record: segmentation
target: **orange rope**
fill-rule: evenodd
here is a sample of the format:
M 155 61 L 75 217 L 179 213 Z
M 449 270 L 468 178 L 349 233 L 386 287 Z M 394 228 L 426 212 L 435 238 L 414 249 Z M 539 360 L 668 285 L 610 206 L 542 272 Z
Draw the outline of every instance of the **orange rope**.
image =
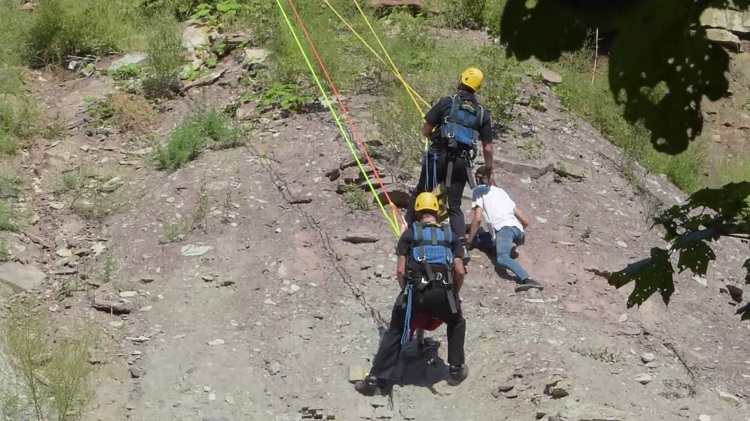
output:
M 324 73 L 327 80 L 333 91 L 338 103 L 345 115 L 355 137 L 359 143 L 366 158 L 387 200 L 390 204 L 394 215 L 400 223 L 400 226 L 403 232 L 405 226 L 405 222 L 391 199 L 383 182 L 380 177 L 376 167 L 373 162 L 368 152 L 365 144 L 354 122 L 341 98 L 340 94 L 331 78 L 323 61 L 320 56 L 310 35 L 293 1 L 294 0 L 288 0 L 300 26 L 303 31 L 320 66 Z M 366 177 L 368 175 L 362 174 Z

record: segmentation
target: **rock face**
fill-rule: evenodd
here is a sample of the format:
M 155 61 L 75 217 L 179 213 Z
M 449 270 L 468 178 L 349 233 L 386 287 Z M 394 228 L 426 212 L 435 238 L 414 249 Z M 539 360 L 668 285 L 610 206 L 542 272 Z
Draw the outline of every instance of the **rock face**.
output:
M 10 286 L 13 291 L 17 293 L 33 289 L 40 285 L 42 281 L 46 278 L 46 274 L 34 266 L 28 266 L 15 262 L 9 262 L 0 265 L 0 283 Z
M 707 38 L 711 41 L 726 47 L 739 49 L 741 45 L 739 37 L 731 32 L 724 29 L 714 28 L 710 28 L 706 30 Z
M 551 85 L 555 85 L 559 84 L 563 82 L 561 75 L 551 70 L 544 68 L 540 69 L 540 75 L 546 84 Z
M 707 8 L 701 16 L 700 19 L 701 24 L 706 27 L 717 28 L 723 29 L 732 32 L 745 34 L 750 33 L 750 12 L 727 9 L 723 10 L 714 8 Z
M 741 42 L 737 34 L 744 35 L 750 34 L 750 11 L 741 11 L 730 8 L 724 9 L 708 8 L 703 13 L 700 18 L 701 25 L 706 28 L 706 32 L 707 38 L 711 41 L 733 50 L 739 51 L 741 47 Z

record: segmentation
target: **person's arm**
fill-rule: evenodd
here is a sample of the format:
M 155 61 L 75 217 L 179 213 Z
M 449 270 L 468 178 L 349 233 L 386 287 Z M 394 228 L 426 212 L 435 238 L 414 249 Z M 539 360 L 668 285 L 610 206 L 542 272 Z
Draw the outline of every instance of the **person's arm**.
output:
M 396 276 L 398 283 L 402 290 L 404 288 L 406 280 L 405 281 L 407 257 L 413 237 L 411 230 L 404 231 L 399 239 L 395 250 L 398 257 L 396 271 Z
M 445 98 L 441 98 L 441 99 L 435 102 L 429 111 L 425 114 L 424 118 L 425 122 L 422 129 L 422 134 L 424 137 L 431 138 L 434 128 L 440 124 L 443 115 L 443 111 L 445 107 Z
M 513 210 L 515 215 L 521 223 L 524 228 L 528 227 L 531 223 L 530 219 L 526 216 L 526 214 L 517 207 Z
M 467 244 L 473 244 L 473 242 L 483 218 L 483 212 L 481 207 L 475 205 L 473 217 L 471 222 L 469 234 L 467 238 Z
M 454 257 L 453 280 L 454 288 L 457 295 L 462 287 L 464 279 L 466 272 L 463 262 L 462 256 L 463 246 L 458 238 L 453 238 L 452 246 Z
M 406 279 L 405 281 L 406 269 L 406 256 L 398 256 L 397 265 L 396 276 L 400 287 L 402 291 L 405 287 Z
M 484 163 L 488 171 L 491 171 L 493 166 L 493 144 L 491 140 L 487 141 L 483 141 L 482 146 Z M 490 176 L 490 185 L 491 183 L 491 174 Z
M 482 142 L 482 148 L 484 163 L 487 168 L 491 170 L 493 167 L 493 154 L 492 121 L 489 111 L 485 107 L 484 112 L 484 117 L 478 132 L 480 141 Z
M 456 257 L 454 260 L 454 264 L 453 281 L 454 287 L 456 294 L 459 294 L 464 282 L 465 274 L 465 269 L 463 265 L 463 262 L 461 258 Z

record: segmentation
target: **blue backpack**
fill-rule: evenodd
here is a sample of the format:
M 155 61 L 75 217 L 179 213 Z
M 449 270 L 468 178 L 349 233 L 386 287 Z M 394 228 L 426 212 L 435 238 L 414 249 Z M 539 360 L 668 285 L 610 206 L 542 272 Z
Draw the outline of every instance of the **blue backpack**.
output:
M 484 107 L 460 100 L 457 95 L 453 95 L 450 113 L 446 116 L 441 128 L 442 136 L 450 141 L 455 140 L 458 144 L 474 148 L 478 139 L 478 131 L 484 116 Z
M 451 266 L 453 265 L 454 257 L 452 246 L 452 230 L 448 224 L 429 224 L 413 223 L 413 232 L 412 255 L 413 261 L 423 262 L 427 264 L 433 264 Z

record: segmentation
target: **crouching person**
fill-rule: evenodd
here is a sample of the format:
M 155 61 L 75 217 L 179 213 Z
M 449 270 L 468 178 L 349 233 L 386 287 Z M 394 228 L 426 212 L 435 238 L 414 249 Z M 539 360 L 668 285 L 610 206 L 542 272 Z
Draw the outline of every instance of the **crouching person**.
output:
M 464 346 L 466 326 L 461 310 L 459 296 L 465 273 L 462 260 L 462 244 L 453 234 L 449 225 L 437 223 L 438 201 L 434 194 L 425 191 L 416 198 L 414 209 L 419 219 L 401 235 L 396 248 L 398 258 L 397 277 L 401 291 L 393 308 L 389 328 L 383 335 L 370 372 L 365 379 L 356 383 L 354 388 L 360 393 L 367 396 L 379 394 L 392 378 L 392 373 L 397 364 L 402 346 L 410 341 L 413 316 L 424 314 L 441 319 L 447 325 L 449 384 L 458 386 L 468 375 L 468 368 L 465 363 Z
M 515 248 L 525 243 L 525 230 L 530 224 L 529 218 L 517 207 L 515 203 L 503 189 L 496 186 L 492 181 L 491 169 L 481 166 L 475 173 L 477 187 L 472 192 L 472 206 L 474 213 L 467 240 L 469 244 L 473 244 L 480 226 L 485 218 L 494 231 L 497 262 L 499 266 L 514 273 L 518 278 L 517 292 L 526 291 L 532 288 L 542 290 L 543 286 L 538 282 L 530 277 L 528 273 L 511 255 Z

